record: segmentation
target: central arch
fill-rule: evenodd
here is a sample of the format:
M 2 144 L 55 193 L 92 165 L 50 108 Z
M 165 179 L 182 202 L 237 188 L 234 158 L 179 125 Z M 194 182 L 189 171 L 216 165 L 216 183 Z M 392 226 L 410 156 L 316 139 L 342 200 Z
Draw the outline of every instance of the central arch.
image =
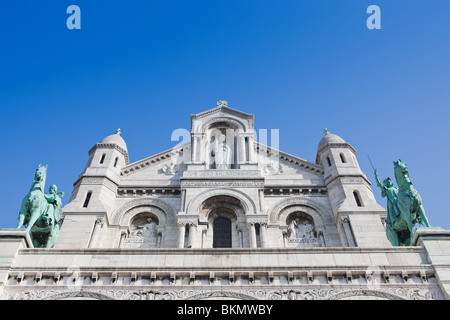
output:
M 186 209 L 186 214 L 191 215 L 199 215 L 199 222 L 207 222 L 207 216 L 200 213 L 202 204 L 207 200 L 215 196 L 228 196 L 236 199 L 240 202 L 242 209 L 243 215 L 250 214 L 256 214 L 258 213 L 256 204 L 249 196 L 242 192 L 234 189 L 224 188 L 220 188 L 216 189 L 211 189 L 204 192 L 198 195 L 189 202 Z

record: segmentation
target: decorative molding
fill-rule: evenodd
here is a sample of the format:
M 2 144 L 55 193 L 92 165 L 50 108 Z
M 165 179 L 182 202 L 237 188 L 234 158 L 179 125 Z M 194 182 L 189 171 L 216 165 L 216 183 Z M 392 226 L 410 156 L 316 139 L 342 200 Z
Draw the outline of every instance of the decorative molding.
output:
M 265 152 L 269 158 L 276 156 L 281 160 L 285 162 L 298 167 L 304 170 L 312 173 L 321 177 L 323 177 L 324 171 L 322 166 L 313 163 L 308 161 L 278 150 L 272 148 L 262 144 L 258 142 L 254 142 L 257 152 L 261 154 Z
M 181 188 L 187 188 L 191 187 L 198 188 L 205 188 L 203 187 L 212 188 L 264 188 L 264 181 L 181 181 Z
M 101 290 L 24 290 L 16 293 L 10 292 L 6 292 L 7 298 L 14 300 L 54 300 L 76 298 L 83 298 L 101 300 L 199 300 L 215 298 L 232 298 L 240 300 L 339 300 L 351 297 L 360 297 L 365 300 L 368 297 L 375 297 L 390 300 L 433 300 L 433 295 L 429 289 L 409 288 L 384 288 L 375 290 L 362 288 L 334 289 L 303 289 L 289 288 L 280 290 L 266 289 L 240 290 L 227 289 L 229 290 L 197 290 L 193 289 L 181 290 L 156 289 L 148 290 L 113 290 L 109 289 Z
M 137 171 L 152 165 L 171 158 L 178 157 L 183 157 L 185 150 L 190 143 L 187 143 L 180 146 L 165 151 L 160 153 L 141 160 L 128 165 L 122 168 L 120 175 L 122 176 L 126 176 Z
M 261 172 L 258 170 L 237 170 L 231 169 L 229 170 L 212 170 L 190 171 L 185 171 L 182 178 L 198 178 L 196 179 L 203 178 L 238 178 L 242 179 L 249 178 L 249 179 L 260 178 L 262 179 Z
M 292 197 L 280 201 L 272 207 L 269 211 L 269 222 L 272 224 L 278 224 L 280 221 L 280 216 L 283 210 L 288 207 L 293 206 L 304 206 L 309 207 L 313 209 L 317 212 L 316 216 L 320 216 L 324 224 L 329 224 L 334 223 L 333 215 L 332 212 L 323 205 L 317 202 L 307 198 Z
M 176 224 L 176 212 L 174 208 L 167 203 L 159 199 L 144 198 L 132 200 L 123 205 L 112 213 L 111 218 L 111 224 L 115 225 L 119 225 L 122 220 L 122 217 L 130 210 L 136 207 L 148 206 L 152 206 L 157 207 L 162 210 L 165 214 L 167 218 L 167 224 Z

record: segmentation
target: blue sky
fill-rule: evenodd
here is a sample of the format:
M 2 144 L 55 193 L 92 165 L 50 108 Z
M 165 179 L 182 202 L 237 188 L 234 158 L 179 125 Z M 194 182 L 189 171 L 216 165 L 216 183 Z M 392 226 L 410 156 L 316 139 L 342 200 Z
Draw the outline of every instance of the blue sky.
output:
M 172 131 L 178 128 L 190 129 L 190 115 L 215 107 L 217 100 L 227 100 L 230 107 L 254 114 L 256 129 L 280 129 L 280 149 L 314 163 L 324 127 L 345 139 L 356 149 L 360 166 L 371 182 L 375 182 L 367 155 L 371 157 L 382 178 L 393 177 L 393 160 L 401 159 L 407 164 L 414 185 L 421 195 L 431 225 L 450 229 L 450 213 L 445 202 L 449 197 L 449 131 L 448 127 L 450 92 L 450 2 L 446 0 L 421 1 L 345 0 L 263 0 L 107 1 L 20 0 L 0 2 L 0 115 L 2 154 L 0 160 L 1 228 L 15 227 L 22 198 L 28 193 L 37 164 L 49 164 L 46 189 L 53 183 L 66 193 L 63 204 L 67 203 L 75 181 L 87 162 L 89 149 L 103 138 L 121 127 L 132 163 L 172 147 L 177 143 L 170 140 Z M 366 27 L 367 7 L 376 3 L 381 9 L 381 30 L 370 30 Z M 81 8 L 81 30 L 67 30 L 67 7 L 73 3 Z M 386 200 L 381 198 L 379 190 L 373 185 L 377 201 L 385 208 Z

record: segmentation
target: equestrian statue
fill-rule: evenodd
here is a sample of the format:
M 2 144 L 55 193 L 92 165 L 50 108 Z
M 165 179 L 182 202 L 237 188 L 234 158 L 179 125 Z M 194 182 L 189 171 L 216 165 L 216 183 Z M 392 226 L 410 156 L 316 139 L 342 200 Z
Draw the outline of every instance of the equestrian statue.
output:
M 415 190 L 411 181 L 409 175 L 406 165 L 400 160 L 394 162 L 394 167 L 395 179 L 399 188 L 394 186 L 391 179 L 387 178 L 381 183 L 378 176 L 377 170 L 373 167 L 377 186 L 381 189 L 382 197 L 387 197 L 386 236 L 393 246 L 410 246 L 414 233 L 413 229 L 416 224 L 424 225 L 426 227 L 430 227 L 419 193 Z
M 59 223 L 63 215 L 61 198 L 64 196 L 64 192 L 58 192 L 56 185 L 50 186 L 48 194 L 44 193 L 44 190 L 48 166 L 39 165 L 36 170 L 34 180 L 29 192 L 24 198 L 22 202 L 19 214 L 18 228 L 26 227 L 35 248 L 52 248 L 59 235 Z

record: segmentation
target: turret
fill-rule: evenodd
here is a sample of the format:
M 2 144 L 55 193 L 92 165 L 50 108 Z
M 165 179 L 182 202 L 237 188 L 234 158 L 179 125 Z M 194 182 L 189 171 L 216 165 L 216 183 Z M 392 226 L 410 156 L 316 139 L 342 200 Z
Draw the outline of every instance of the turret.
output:
M 386 216 L 386 212 L 376 201 L 369 181 L 364 173 L 360 169 L 356 156 L 356 150 L 347 142 L 340 137 L 331 133 L 325 128 L 324 136 L 319 142 L 316 160 L 316 163 L 322 166 L 324 170 L 324 181 L 327 188 L 327 193 L 337 221 L 351 221 L 352 227 L 353 239 L 347 239 L 349 244 L 361 246 L 371 246 L 386 245 L 387 241 L 381 220 Z

